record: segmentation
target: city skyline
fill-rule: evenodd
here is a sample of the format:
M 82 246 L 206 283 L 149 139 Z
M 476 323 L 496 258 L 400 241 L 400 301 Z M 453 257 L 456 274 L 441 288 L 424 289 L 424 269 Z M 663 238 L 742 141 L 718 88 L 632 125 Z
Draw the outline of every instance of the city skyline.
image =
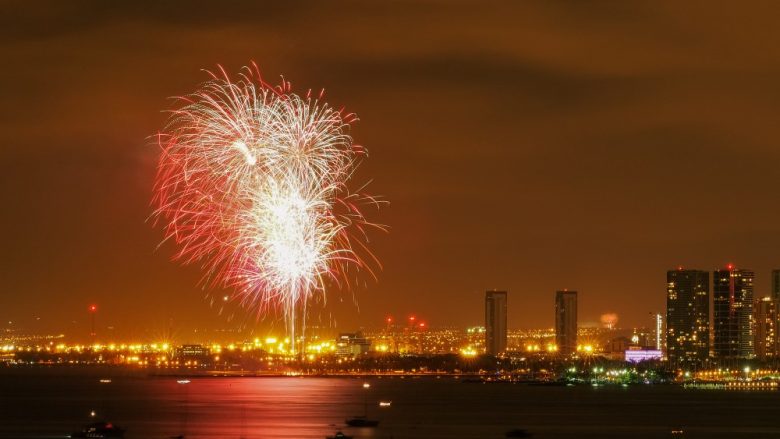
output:
M 134 331 L 118 330 L 111 320 L 111 314 L 103 316 L 103 307 L 93 303 L 81 307 L 71 324 L 58 327 L 46 327 L 37 323 L 41 320 L 37 317 L 19 320 L 11 318 L 3 321 L 4 328 L 34 334 L 68 333 L 71 338 L 80 339 L 93 331 L 96 315 L 99 316 L 98 325 L 102 333 L 108 332 L 123 337 L 149 337 L 151 333 L 156 336 L 173 331 L 186 333 L 195 332 L 242 332 L 250 334 L 262 334 L 275 333 L 285 328 L 280 321 L 260 322 L 251 321 L 240 324 L 224 322 L 222 326 L 209 327 L 204 325 L 191 327 L 178 323 L 174 318 Z M 407 318 L 419 318 L 432 327 L 457 327 L 464 328 L 478 326 L 485 321 L 485 314 L 475 320 L 457 323 L 436 314 L 422 315 L 412 310 L 400 313 L 386 313 L 377 321 L 356 323 L 348 322 L 341 325 L 314 325 L 318 328 L 324 328 L 334 333 L 345 330 L 354 330 L 362 328 L 377 328 L 387 324 L 388 320 L 401 321 Z M 601 327 L 605 325 L 603 320 L 604 316 L 617 317 L 617 327 L 626 328 L 649 328 L 654 325 L 647 317 L 636 322 L 626 322 L 621 319 L 621 313 L 609 312 L 600 314 L 597 318 L 585 320 L 578 318 L 578 327 Z M 670 273 L 689 272 L 705 273 L 708 279 L 721 271 L 739 270 L 732 262 L 712 271 L 691 269 L 680 266 L 667 271 L 667 283 L 665 288 L 664 305 L 660 310 L 669 318 L 669 277 Z M 514 330 L 555 328 L 556 320 L 554 316 L 548 325 L 531 326 L 523 318 L 513 321 L 513 317 L 506 317 L 506 328 Z M 765 297 L 774 297 L 772 293 L 764 294 L 752 292 L 756 277 L 754 271 L 748 271 L 750 278 L 750 297 L 748 302 L 753 303 Z M 749 341 L 750 347 L 744 349 L 752 349 L 753 331 L 753 323 L 749 323 L 750 332 L 741 337 Z M 772 287 L 776 287 L 777 274 L 780 270 L 771 270 Z M 529 310 L 525 308 L 525 314 L 533 314 L 540 310 Z M 569 292 L 568 288 L 555 292 Z M 752 305 L 747 312 L 753 313 Z M 647 311 L 654 315 L 656 311 Z M 715 326 L 714 313 L 712 319 Z
M 221 349 L 226 336 L 231 343 L 224 348 L 230 350 L 272 352 L 278 348 L 278 354 L 296 356 L 296 345 L 313 360 L 327 347 L 327 354 L 358 356 L 369 354 L 459 354 L 467 358 L 483 354 L 497 358 L 520 354 L 549 355 L 561 360 L 600 356 L 614 360 L 616 356 L 632 362 L 654 359 L 662 360 L 671 369 L 702 365 L 726 365 L 743 360 L 776 361 L 780 352 L 776 331 L 780 323 L 776 309 L 777 301 L 770 295 L 754 297 L 755 272 L 729 264 L 712 272 L 680 267 L 666 271 L 666 325 L 661 314 L 651 314 L 653 324 L 633 327 L 630 339 L 626 328 L 619 328 L 615 314 L 602 315 L 601 327 L 578 325 L 578 292 L 566 289 L 554 291 L 555 327 L 551 328 L 518 329 L 509 327 L 507 317 L 509 295 L 507 291 L 487 290 L 484 295 L 484 327 L 431 326 L 425 317 L 412 315 L 407 318 L 386 317 L 380 328 L 364 328 L 352 333 L 338 332 L 336 337 L 332 328 L 309 326 L 307 335 L 291 338 L 289 334 L 234 331 L 218 335 L 202 333 L 198 336 L 174 333 L 173 328 L 151 340 L 147 337 L 130 342 L 96 329 L 95 319 L 99 308 L 95 303 L 87 307 L 90 318 L 89 336 L 86 342 L 78 343 L 79 336 L 56 334 L 37 335 L 7 328 L 0 339 L 5 357 L 12 358 L 15 352 L 31 352 L 63 361 L 58 355 L 112 353 L 124 363 L 135 352 L 157 352 L 189 345 Z

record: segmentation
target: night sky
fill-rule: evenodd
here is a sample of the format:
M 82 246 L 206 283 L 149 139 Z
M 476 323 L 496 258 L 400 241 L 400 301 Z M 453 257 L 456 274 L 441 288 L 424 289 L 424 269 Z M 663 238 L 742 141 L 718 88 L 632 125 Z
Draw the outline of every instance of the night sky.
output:
M 372 234 L 373 251 L 384 264 L 376 282 L 367 275 L 357 289 L 328 291 L 328 306 L 313 312 L 310 322 L 344 330 L 380 325 L 387 314 L 402 318 L 414 312 L 434 326 L 482 324 L 485 289 L 509 289 L 509 328 L 552 327 L 554 290 L 565 288 L 580 290 L 580 323 L 597 322 L 601 313 L 618 312 L 621 326 L 650 325 L 649 313 L 665 310 L 665 270 L 679 266 L 711 270 L 730 262 L 757 271 L 757 296 L 769 293 L 769 271 L 780 266 L 780 206 L 776 194 L 778 183 L 780 92 L 780 32 L 777 3 L 664 2 L 462 2 L 440 1 L 269 3 L 260 7 L 236 2 L 3 2 L 0 18 L 0 188 L 2 239 L 0 278 L 0 320 L 22 330 L 85 334 L 88 303 L 100 306 L 99 327 L 111 325 L 116 336 L 142 337 L 162 333 L 172 324 L 180 331 L 236 327 L 282 330 L 273 318 L 257 322 L 251 313 L 220 301 L 224 292 L 201 289 L 199 268 L 171 263 L 172 245 L 157 248 L 163 233 L 147 221 L 159 148 L 148 138 L 164 126 L 170 97 L 191 92 L 218 63 L 233 72 L 255 60 L 269 81 L 284 75 L 297 91 L 325 88 L 329 103 L 355 111 L 360 118 L 351 134 L 371 152 L 355 179 L 391 203 L 372 219 L 390 226 L 389 234 Z

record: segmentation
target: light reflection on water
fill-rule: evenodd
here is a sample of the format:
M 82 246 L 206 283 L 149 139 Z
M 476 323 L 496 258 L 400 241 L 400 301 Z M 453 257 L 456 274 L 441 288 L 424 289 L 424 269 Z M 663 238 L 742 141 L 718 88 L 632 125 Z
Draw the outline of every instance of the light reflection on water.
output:
M 113 376 L 111 383 L 100 383 L 98 377 L 78 375 L 58 376 L 37 373 L 30 375 L 0 375 L 0 437 L 62 437 L 90 420 L 88 414 L 92 410 L 126 428 L 128 439 L 165 438 L 182 434 L 189 438 L 322 438 L 340 429 L 356 438 L 501 438 L 506 430 L 520 426 L 533 432 L 535 438 L 667 438 L 671 428 L 680 426 L 686 429 L 685 438 L 780 438 L 776 414 L 780 395 L 776 392 L 739 392 L 688 390 L 673 386 L 615 388 L 557 387 L 463 383 L 451 378 L 434 379 L 278 378 L 191 378 L 189 384 L 178 384 L 176 378 L 129 376 Z M 362 414 L 367 409 L 369 417 L 382 420 L 378 429 L 345 428 L 344 418 Z M 380 401 L 394 401 L 390 408 L 379 408 Z M 369 389 L 362 388 L 365 381 L 372 383 Z

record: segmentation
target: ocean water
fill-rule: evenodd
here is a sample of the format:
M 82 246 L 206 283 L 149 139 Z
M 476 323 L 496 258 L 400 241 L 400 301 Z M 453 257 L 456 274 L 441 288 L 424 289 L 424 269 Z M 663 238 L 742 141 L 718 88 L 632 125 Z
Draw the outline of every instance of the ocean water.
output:
M 507 429 L 525 428 L 536 438 L 669 438 L 671 428 L 683 428 L 687 438 L 780 438 L 780 393 L 773 391 L 695 390 L 672 386 L 588 387 L 549 387 L 528 385 L 464 383 L 452 378 L 191 378 L 189 384 L 179 384 L 175 377 L 158 377 L 112 371 L 111 383 L 100 383 L 99 378 L 105 375 L 53 372 L 0 373 L 0 438 L 62 438 L 91 421 L 90 411 L 125 428 L 129 439 L 164 438 L 180 435 L 190 438 L 323 438 L 339 429 L 356 438 L 503 438 Z M 381 421 L 378 428 L 345 428 L 344 418 L 365 413 Z M 392 401 L 390 408 L 379 407 L 378 401 Z

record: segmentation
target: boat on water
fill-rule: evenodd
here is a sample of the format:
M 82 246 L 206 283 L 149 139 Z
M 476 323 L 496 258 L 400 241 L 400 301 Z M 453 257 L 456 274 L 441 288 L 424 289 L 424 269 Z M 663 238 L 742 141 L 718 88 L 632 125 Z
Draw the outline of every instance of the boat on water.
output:
M 524 429 L 515 429 L 508 431 L 505 433 L 505 437 L 510 438 L 528 438 L 532 436 L 532 434 L 526 430 Z
M 352 438 L 354 437 L 345 435 L 343 432 L 339 431 L 337 431 L 334 435 L 330 436 L 326 436 L 326 439 L 354 439 Z
M 351 418 L 345 420 L 346 425 L 353 427 L 377 427 L 379 423 L 379 420 L 372 420 L 368 418 L 368 398 L 367 393 L 364 393 L 365 397 L 364 402 L 364 411 L 363 415 L 354 416 Z M 370 384 L 365 382 L 362 387 L 365 389 L 370 389 Z
M 355 416 L 344 421 L 348 426 L 353 427 L 377 427 L 380 421 L 374 420 L 369 419 L 365 416 Z
M 97 439 L 108 438 L 124 438 L 125 431 L 121 427 L 109 422 L 97 422 L 86 425 L 81 431 L 73 433 L 68 437 L 73 438 L 93 438 Z

